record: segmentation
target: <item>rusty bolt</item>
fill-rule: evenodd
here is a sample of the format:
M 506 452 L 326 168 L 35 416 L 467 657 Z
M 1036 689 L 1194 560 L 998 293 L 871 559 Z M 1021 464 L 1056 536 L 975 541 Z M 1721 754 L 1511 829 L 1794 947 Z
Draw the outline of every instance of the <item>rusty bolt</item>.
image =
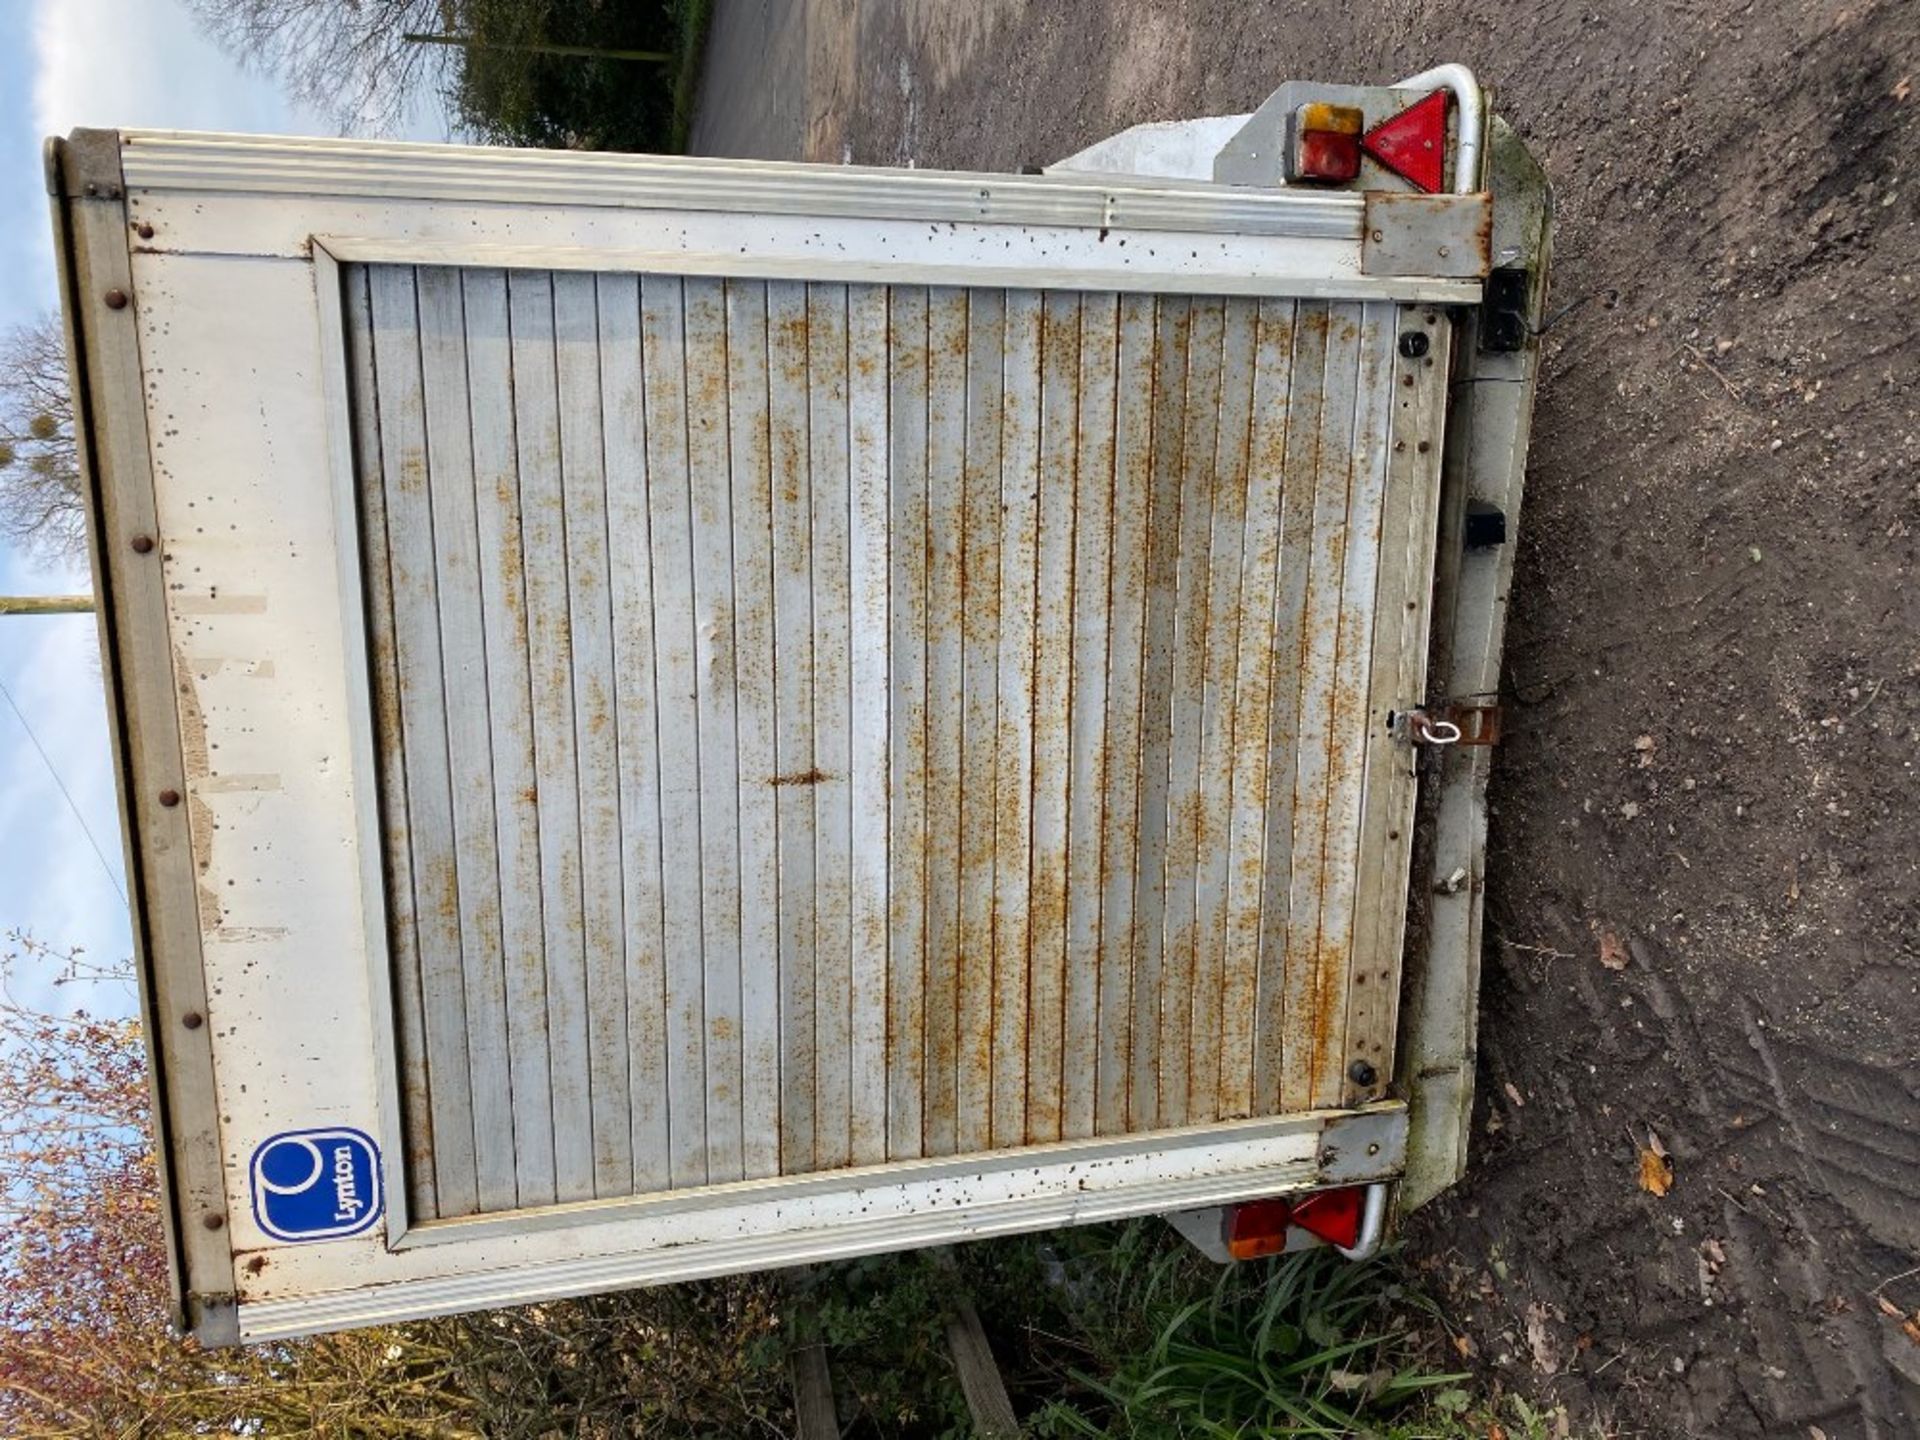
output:
M 203 1016 L 198 1011 L 188 1011 L 182 1017 L 182 1025 L 189 1030 L 196 1030 L 201 1027 L 204 1022 Z
M 147 554 L 153 550 L 155 542 L 151 536 L 141 534 L 133 537 L 130 542 L 131 549 L 138 554 Z
M 180 803 L 181 797 L 179 790 L 167 788 L 160 791 L 157 798 L 162 806 L 170 808 L 175 807 Z
M 1423 454 L 1428 453 L 1431 449 L 1431 445 L 1429 441 L 1421 440 L 1417 446 L 1417 452 Z
M 1419 359 L 1427 354 L 1430 346 L 1430 338 L 1424 331 L 1412 330 L 1400 335 L 1398 347 L 1402 356 L 1409 359 Z
M 142 221 L 134 228 L 139 239 L 150 240 L 154 237 L 155 231 L 153 225 L 149 222 Z
M 1369 1088 L 1375 1084 L 1377 1077 L 1377 1071 L 1371 1063 L 1364 1059 L 1355 1059 L 1348 1069 L 1349 1078 L 1358 1086 Z
M 118 310 L 125 308 L 128 303 L 128 296 L 123 289 L 116 287 L 107 290 L 103 297 L 104 302 L 109 309 Z
M 224 1228 L 225 1221 L 222 1215 L 215 1213 L 208 1213 L 202 1217 L 203 1227 L 210 1231 L 217 1231 Z

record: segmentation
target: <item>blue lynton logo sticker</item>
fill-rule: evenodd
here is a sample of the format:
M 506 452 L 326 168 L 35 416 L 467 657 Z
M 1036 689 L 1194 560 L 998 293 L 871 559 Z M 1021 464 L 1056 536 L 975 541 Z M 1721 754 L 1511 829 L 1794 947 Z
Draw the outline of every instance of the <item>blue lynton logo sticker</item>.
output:
M 359 1131 L 346 1128 L 322 1128 L 288 1132 L 270 1138 L 255 1150 L 250 1167 L 255 1220 L 264 1232 L 281 1240 L 304 1241 L 337 1238 L 356 1234 L 369 1228 L 382 1211 L 379 1153 L 373 1141 Z

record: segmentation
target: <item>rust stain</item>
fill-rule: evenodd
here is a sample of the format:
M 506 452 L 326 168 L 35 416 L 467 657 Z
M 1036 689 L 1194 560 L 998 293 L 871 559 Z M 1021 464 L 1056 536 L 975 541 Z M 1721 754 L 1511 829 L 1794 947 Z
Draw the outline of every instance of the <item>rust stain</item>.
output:
M 421 901 L 420 910 L 437 923 L 441 937 L 458 936 L 460 919 L 457 872 L 451 855 L 438 854 L 428 856 L 418 873 L 418 895 Z
M 501 514 L 502 541 L 495 555 L 507 614 L 515 633 L 523 636 L 525 627 L 524 556 L 520 538 L 520 516 L 517 484 L 512 473 L 504 473 L 495 484 L 496 498 Z
M 810 330 L 807 310 L 803 307 L 772 323 L 776 334 L 776 342 L 801 351 L 805 351 Z
M 424 451 L 417 447 L 407 447 L 401 454 L 394 489 L 409 496 L 425 497 L 428 485 L 428 466 Z
M 209 880 L 215 820 L 211 809 L 202 796 L 199 783 L 210 771 L 210 750 L 205 719 L 192 668 L 178 645 L 174 651 L 184 775 L 187 779 L 187 805 L 190 847 L 196 876 L 196 915 L 203 934 L 217 930 L 222 918 L 221 899 Z
M 804 771 L 782 774 L 772 777 L 769 783 L 776 787 L 799 786 L 815 786 L 831 780 L 832 776 L 818 768 L 814 767 Z
M 1328 944 L 1322 943 L 1315 958 L 1313 1003 L 1311 1007 L 1309 1037 L 1310 1075 L 1345 1069 L 1337 1063 L 1336 1049 L 1345 1043 L 1345 1006 L 1339 1002 L 1343 999 L 1341 980 L 1347 970 L 1347 951 L 1344 943 Z

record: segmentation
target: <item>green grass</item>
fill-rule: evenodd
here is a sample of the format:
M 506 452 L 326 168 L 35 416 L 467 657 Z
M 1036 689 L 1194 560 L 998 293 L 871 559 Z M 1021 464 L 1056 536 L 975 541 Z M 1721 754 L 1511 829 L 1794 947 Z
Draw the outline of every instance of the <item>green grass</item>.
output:
M 1425 1365 L 1417 1326 L 1438 1333 L 1438 1315 L 1402 1278 L 1391 1259 L 1353 1264 L 1324 1249 L 1219 1269 L 1197 1256 L 1154 1221 L 1088 1235 L 1078 1256 L 1060 1262 L 1065 1287 L 1084 1286 L 1072 1317 L 1086 1351 L 1083 1362 L 1065 1368 L 1080 1392 L 1052 1399 L 1038 1412 L 1032 1429 L 1040 1436 L 1195 1437 L 1453 1433 L 1451 1418 L 1471 1403 L 1460 1376 Z
M 784 1343 L 826 1343 L 837 1385 L 860 1411 L 849 1435 L 970 1435 L 941 1336 L 946 1306 L 958 1285 L 974 1296 L 1015 1403 L 1037 1440 L 1171 1440 L 1297 1436 L 1377 1436 L 1384 1440 L 1484 1438 L 1489 1405 L 1467 1378 L 1433 1363 L 1446 1350 L 1442 1320 L 1391 1258 L 1353 1265 L 1325 1249 L 1222 1269 L 1201 1258 L 1157 1220 L 958 1246 L 951 1270 L 920 1256 L 882 1257 L 816 1268 L 794 1283 Z

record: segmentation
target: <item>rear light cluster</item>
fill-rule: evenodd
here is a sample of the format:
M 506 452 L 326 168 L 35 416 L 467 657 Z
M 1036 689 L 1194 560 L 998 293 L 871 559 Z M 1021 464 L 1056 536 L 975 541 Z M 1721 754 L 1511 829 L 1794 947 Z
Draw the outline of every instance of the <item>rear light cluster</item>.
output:
M 1443 186 L 1449 91 L 1438 90 L 1367 130 L 1362 108 L 1323 102 L 1309 102 L 1298 107 L 1289 118 L 1286 178 L 1289 183 L 1344 184 L 1359 177 L 1363 154 L 1424 193 L 1437 193 Z
M 1290 1229 L 1297 1229 L 1327 1243 L 1346 1249 L 1354 1248 L 1360 1238 L 1368 1186 L 1317 1191 L 1301 1196 L 1257 1200 L 1231 1208 L 1226 1219 L 1227 1249 L 1234 1260 L 1248 1260 L 1276 1254 L 1287 1248 Z
M 1315 101 L 1301 106 L 1293 114 L 1289 179 L 1341 184 L 1354 179 L 1359 174 L 1364 116 L 1359 108 Z

